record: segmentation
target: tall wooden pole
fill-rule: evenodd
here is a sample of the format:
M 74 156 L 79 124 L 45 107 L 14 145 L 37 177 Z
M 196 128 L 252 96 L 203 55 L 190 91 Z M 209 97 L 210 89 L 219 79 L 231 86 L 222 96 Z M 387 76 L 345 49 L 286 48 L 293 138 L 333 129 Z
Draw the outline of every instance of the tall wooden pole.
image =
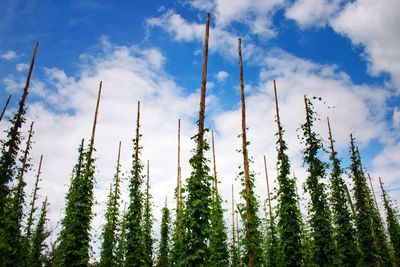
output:
M 117 162 L 115 180 L 114 196 L 114 200 L 117 200 L 117 197 L 119 189 L 118 190 L 120 180 L 119 176 L 120 170 L 120 164 L 121 146 L 121 141 L 119 142 L 118 151 Z M 112 220 L 112 228 L 114 232 L 116 226 L 115 224 L 115 220 Z M 114 244 L 115 236 L 116 235 L 112 235 L 111 238 L 111 244 Z M 118 205 L 116 202 L 115 204 Z M 120 206 L 116 206 L 118 207 Z
M 1 121 L 6 110 L 8 105 L 11 98 L 11 93 L 7 99 L 6 103 L 1 113 L 0 117 L 0 121 Z
M 235 230 L 235 219 L 234 215 L 235 211 L 234 204 L 235 206 L 234 195 L 234 187 L 232 183 L 232 201 L 231 199 L 232 205 L 232 246 L 234 250 L 235 248 L 236 243 Z
M 32 55 L 31 61 L 24 89 L 23 90 L 23 94 L 19 102 L 19 106 L 14 125 L 12 130 L 11 131 L 11 135 L 10 139 L 14 141 L 16 137 L 19 133 L 18 130 L 21 126 L 22 122 L 22 117 L 24 113 L 25 103 L 28 94 L 29 84 L 30 86 L 30 81 L 33 69 L 38 46 L 38 42 L 36 42 Z M 7 151 L 9 154 L 13 154 L 13 152 L 16 148 L 13 146 L 9 146 Z
M 276 81 L 274 79 L 274 94 L 275 102 L 276 116 L 277 120 L 276 120 L 278 127 L 278 134 L 280 146 L 282 147 L 282 129 L 280 120 L 279 107 L 277 93 L 276 85 Z
M 22 185 L 23 181 L 23 177 L 26 170 L 27 163 L 29 152 L 31 145 L 31 139 L 33 135 L 33 128 L 34 122 L 32 122 L 30 126 L 30 128 L 27 141 L 26 143 L 26 147 L 23 155 L 22 162 L 22 166 L 20 172 L 19 181 Z
M 180 129 L 181 125 L 180 122 L 180 118 L 178 121 L 178 142 L 177 161 L 177 177 L 176 196 L 176 223 L 175 221 L 176 227 L 176 232 L 178 236 L 180 233 L 180 217 L 181 193 L 181 174 L 180 155 Z
M 148 159 L 147 161 L 147 172 L 146 179 L 147 177 L 146 182 L 146 206 L 148 207 L 151 205 L 149 204 L 150 198 L 150 173 L 149 175 L 150 163 Z
M 23 94 L 20 100 L 19 104 L 18 115 L 19 113 L 17 121 L 21 116 L 24 111 L 24 107 L 27 95 L 28 95 L 28 91 L 32 74 L 35 61 L 38 46 L 38 42 L 36 42 L 35 45 L 32 55 L 31 62 L 29 68 L 27 77 L 24 89 L 23 90 Z
M 236 236 L 237 244 L 236 242 L 237 248 L 236 246 L 237 251 L 238 259 L 241 259 L 240 250 L 240 241 L 239 226 L 239 222 L 238 211 L 236 214 Z
M 357 156 L 359 160 L 360 164 L 360 168 L 362 175 L 364 178 L 365 179 L 367 178 L 364 172 L 364 171 L 361 158 L 358 146 L 356 146 L 356 150 Z M 372 186 L 371 180 L 370 180 L 371 190 L 372 191 L 375 203 L 375 207 L 376 207 L 378 214 L 379 212 L 378 206 L 377 204 L 375 195 L 374 190 Z M 368 200 L 367 203 L 369 203 L 369 206 L 370 204 Z M 368 192 L 365 193 L 368 194 Z M 370 177 L 368 178 L 370 179 Z
M 204 133 L 205 106 L 206 94 L 207 67 L 208 55 L 209 28 L 210 22 L 210 14 L 208 13 L 207 15 L 206 24 L 204 44 L 204 49 L 202 69 L 201 91 L 200 96 L 200 101 L 199 122 L 198 129 L 197 150 L 197 155 L 200 157 L 204 156 L 203 155 Z
M 136 129 L 136 136 L 135 153 L 135 165 L 138 166 L 139 164 L 139 146 L 140 128 L 140 101 L 138 101 L 137 106 L 137 112 Z M 138 177 L 139 175 L 139 168 L 136 167 L 135 170 L 135 177 Z
M 100 102 L 102 87 L 102 81 L 100 81 L 99 86 L 98 94 L 95 111 L 93 125 L 91 137 L 89 151 L 89 159 L 93 158 L 92 157 L 94 143 L 96 128 L 98 115 L 98 111 Z
M 334 145 L 333 140 L 331 127 L 329 117 L 327 117 L 328 132 L 329 136 L 329 139 L 331 150 L 332 155 L 334 152 Z M 351 210 L 354 219 L 355 217 L 355 210 L 354 205 L 349 192 L 348 188 L 346 184 L 344 184 L 345 188 L 344 187 L 346 194 L 347 198 L 349 202 Z
M 25 102 L 28 93 L 28 89 L 30 84 L 31 76 L 32 74 L 35 61 L 37 50 L 39 43 L 37 42 L 36 41 L 35 46 L 32 55 L 27 77 L 24 89 L 24 92 L 22 97 L 20 101 L 20 110 L 22 111 L 23 106 Z
M 34 188 L 33 193 L 32 200 L 30 204 L 30 212 L 28 217 L 27 228 L 27 237 L 30 238 L 31 234 L 31 229 L 33 222 L 33 216 L 35 209 L 35 205 L 37 194 L 39 187 L 38 187 L 40 179 L 42 162 L 43 158 L 43 155 L 41 155 L 40 159 L 37 173 Z
M 297 180 L 294 170 L 293 173 L 295 184 L 295 190 L 297 201 L 297 205 L 300 215 L 301 219 L 302 217 L 302 215 L 300 207 L 300 197 L 298 191 Z
M 120 171 L 120 163 L 121 147 L 121 141 L 119 142 L 118 151 L 117 161 L 116 172 L 116 179 L 115 188 L 114 197 L 116 200 L 118 186 L 119 186 L 120 179 L 119 175 Z
M 384 189 L 382 181 L 381 182 L 381 177 L 378 177 L 379 179 L 380 186 L 382 193 L 383 198 L 386 199 L 386 193 Z
M 216 168 L 216 159 L 215 154 L 214 137 L 214 133 L 212 130 L 211 134 L 212 138 L 212 149 L 213 167 L 213 178 L 214 190 L 215 190 L 214 194 L 214 198 L 216 198 L 218 195 L 218 184 Z
M 238 42 L 239 65 L 240 69 L 240 82 L 241 100 L 242 122 L 242 148 L 244 168 L 245 183 L 246 197 L 246 224 L 250 227 L 250 223 L 252 214 L 250 200 L 250 182 L 249 163 L 247 146 L 246 127 L 246 119 L 245 102 L 244 89 L 243 68 L 242 55 L 241 44 L 241 40 L 239 37 Z M 250 267 L 254 266 L 254 252 L 250 246 L 247 252 L 246 256 L 248 261 L 247 263 Z M 251 231 L 247 231 L 246 236 L 247 240 L 251 245 L 253 242 L 253 235 Z
M 271 198 L 270 193 L 269 180 L 267 168 L 266 156 L 265 155 L 263 156 L 264 160 L 264 165 L 266 180 L 267 187 L 268 201 L 269 212 L 270 222 L 272 225 L 272 215 Z
M 371 188 L 373 194 L 374 200 L 375 205 L 378 212 L 379 214 L 379 210 L 377 201 L 373 185 L 372 186 L 372 181 L 369 173 L 368 172 L 368 177 Z

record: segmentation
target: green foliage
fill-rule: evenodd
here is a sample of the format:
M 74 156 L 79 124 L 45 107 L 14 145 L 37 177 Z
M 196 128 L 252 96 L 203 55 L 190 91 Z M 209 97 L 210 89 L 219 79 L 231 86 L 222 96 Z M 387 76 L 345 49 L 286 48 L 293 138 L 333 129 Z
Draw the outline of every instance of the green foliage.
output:
M 332 138 L 330 129 L 329 128 L 330 140 L 330 158 L 332 165 L 332 170 L 330 178 L 331 188 L 331 197 L 330 199 L 332 207 L 334 224 L 334 238 L 336 242 L 338 251 L 338 264 L 341 266 L 357 266 L 359 259 L 359 254 L 356 239 L 356 233 L 353 224 L 353 219 L 351 215 L 346 190 L 346 184 L 342 178 L 343 172 L 340 166 L 340 161 L 337 157 L 337 153 L 334 148 L 334 142 Z
M 309 226 L 304 223 L 302 223 L 302 240 L 303 254 L 303 258 L 304 266 L 309 267 L 314 267 L 319 266 L 314 263 L 312 247 L 313 246 L 311 238 L 311 233 L 309 227 Z
M 24 237 L 21 231 L 22 224 L 25 195 L 24 189 L 26 185 L 23 176 L 30 169 L 29 159 L 29 154 L 31 147 L 31 138 L 33 134 L 32 127 L 31 127 L 24 152 L 20 159 L 21 165 L 18 169 L 18 183 L 11 193 L 7 196 L 6 201 L 5 213 L 3 220 L 5 224 L 0 230 L 1 239 L 5 249 L 1 251 L 5 254 L 2 257 L 3 261 L 12 266 L 17 265 L 22 266 L 26 265 L 26 261 L 28 254 L 28 241 L 26 237 Z
M 207 142 L 204 142 L 202 147 L 200 147 L 200 151 L 196 151 L 189 162 L 192 168 L 191 175 L 187 180 L 186 189 L 187 194 L 184 213 L 182 215 L 182 250 L 182 254 L 177 266 L 208 266 L 210 255 L 209 243 L 211 231 L 210 227 L 211 213 L 211 192 L 210 183 L 212 178 L 209 174 L 208 160 L 205 159 L 204 154 L 209 148 Z M 199 140 L 198 135 L 192 137 L 198 144 Z
M 167 267 L 171 266 L 170 261 L 170 244 L 169 240 L 170 230 L 170 212 L 167 206 L 165 206 L 162 210 L 161 231 L 161 235 L 159 245 L 159 249 L 157 259 L 157 265 L 155 266 L 162 267 Z
M 394 208 L 392 203 L 390 199 L 386 194 L 386 193 L 383 189 L 383 185 L 382 188 L 382 196 L 384 204 L 386 215 L 387 228 L 389 235 L 391 245 L 394 252 L 394 259 L 397 266 L 400 266 L 400 225 L 399 216 L 397 212 Z
M 175 190 L 175 197 L 178 204 L 176 212 L 176 214 L 173 233 L 172 240 L 172 247 L 170 253 L 170 263 L 174 266 L 179 264 L 179 261 L 182 257 L 183 253 L 183 249 L 182 242 L 183 234 L 182 215 L 184 211 L 184 205 L 182 197 L 183 191 L 183 187 L 182 189 L 181 187 L 179 191 L 179 185 Z
M 377 251 L 377 246 L 375 240 L 375 236 L 371 218 L 372 216 L 372 208 L 369 201 L 370 197 L 368 195 L 368 188 L 360 166 L 361 162 L 357 155 L 353 137 L 351 137 L 351 147 L 350 151 L 351 163 L 350 169 L 352 178 L 354 183 L 354 189 L 353 187 L 355 201 L 356 215 L 355 222 L 357 229 L 358 242 L 361 254 L 361 264 L 364 266 L 374 266 L 379 263 L 379 259 Z
M 212 203 L 211 216 L 211 222 L 210 245 L 210 253 L 211 253 L 209 266 L 228 266 L 229 260 L 229 255 L 227 241 L 227 236 L 226 229 L 224 221 L 224 216 L 222 206 L 221 204 L 222 200 L 218 193 L 216 189 L 214 189 L 214 195 Z
M 373 206 L 372 209 L 372 223 L 374 230 L 377 246 L 377 252 L 380 259 L 380 264 L 383 266 L 393 266 L 392 252 L 390 250 L 388 241 L 382 220 L 382 219 L 377 209 Z M 372 199 L 371 197 L 371 202 L 369 203 L 372 203 Z
M 317 134 L 311 130 L 315 120 L 314 115 L 313 106 L 310 100 L 305 97 L 306 109 L 306 121 L 301 127 L 303 131 L 303 136 L 302 140 L 305 145 L 305 149 L 303 151 L 304 161 L 308 166 L 307 170 L 308 172 L 305 189 L 309 192 L 311 199 L 309 207 L 311 232 L 311 237 L 313 241 L 312 254 L 314 263 L 319 266 L 337 266 L 337 260 L 335 244 L 333 237 L 333 228 L 331 224 L 331 215 L 327 200 L 327 195 L 325 191 L 325 186 L 322 182 L 326 175 L 326 164 L 321 161 L 318 157 L 318 152 L 323 149 L 321 140 Z
M 118 218 L 119 216 L 120 184 L 119 171 L 119 158 L 117 164 L 117 169 L 116 173 L 114 177 L 114 187 L 113 191 L 110 187 L 110 192 L 108 198 L 107 210 L 105 215 L 106 219 L 106 223 L 103 229 L 102 237 L 103 241 L 102 245 L 101 252 L 100 266 L 114 266 L 116 263 L 116 246 L 118 230 L 119 222 Z
M 22 98 L 20 99 L 18 112 L 13 115 L 13 117 L 10 121 L 11 126 L 6 132 L 6 140 L 1 141 L 0 173 L 0 230 L 3 226 L 3 221 L 6 204 L 6 199 L 10 192 L 8 185 L 8 183 L 13 180 L 16 169 L 16 163 L 19 150 L 22 139 L 21 132 L 21 128 L 25 122 L 25 115 L 26 111 L 24 105 L 25 103 Z
M 145 258 L 144 258 L 146 267 L 147 266 L 153 266 L 153 243 L 154 241 L 152 237 L 152 233 L 153 217 L 151 209 L 151 196 L 149 190 L 150 189 L 149 182 L 149 177 L 147 177 L 146 192 L 146 198 L 144 208 L 144 213 L 143 218 L 144 216 L 143 225 L 143 236 L 144 254 Z
M 255 187 L 254 182 L 254 173 L 251 172 L 249 175 L 250 179 L 249 184 L 249 208 L 251 216 L 248 221 L 246 218 L 247 208 L 245 204 L 240 204 L 239 211 L 243 220 L 243 232 L 241 236 L 241 245 L 244 252 L 242 256 L 242 261 L 244 265 L 248 266 L 248 256 L 249 252 L 252 253 L 253 259 L 253 266 L 262 266 L 264 260 L 263 259 L 262 244 L 263 244 L 261 231 L 261 221 L 258 215 L 259 207 L 259 203 L 256 197 L 254 190 Z M 239 174 L 243 188 L 240 194 L 243 200 L 246 201 L 247 196 L 246 192 L 244 172 L 242 170 Z M 251 241 L 249 238 L 250 234 L 253 237 Z
M 278 186 L 277 197 L 278 201 L 277 212 L 278 221 L 277 226 L 280 239 L 279 240 L 279 247 L 282 258 L 280 261 L 280 265 L 285 266 L 302 266 L 303 260 L 303 250 L 301 240 L 301 215 L 297 204 L 296 183 L 294 178 L 290 178 L 290 162 L 286 153 L 287 147 L 285 140 L 281 139 L 277 140 L 277 152 L 278 156 L 277 161 L 277 168 L 278 172 L 277 179 L 279 187 Z M 283 129 L 278 122 L 279 131 L 283 134 Z
M 45 264 L 46 260 L 46 256 L 44 253 L 44 249 L 46 249 L 48 245 L 44 242 L 51 233 L 45 229 L 45 225 L 47 220 L 46 215 L 47 217 L 47 198 L 43 202 L 39 219 L 36 227 L 34 231 L 32 236 L 30 252 L 29 259 L 29 266 L 36 267 L 41 267 Z
M 27 93 L 27 87 L 19 103 L 19 108 L 10 121 L 11 126 L 6 132 L 6 136 L 5 140 L 1 140 L 0 173 L 0 262 L 5 263 L 10 261 L 15 263 L 20 257 L 19 253 L 21 252 L 21 235 L 20 230 L 22 215 L 22 208 L 24 195 L 23 190 L 25 184 L 18 182 L 17 189 L 10 195 L 11 189 L 10 191 L 9 184 L 13 181 L 17 168 L 17 159 L 23 137 L 21 135 L 21 128 L 25 122 L 25 101 Z M 17 234 L 14 239 L 13 234 Z
M 84 151 L 83 142 L 79 149 L 78 163 L 74 166 L 70 187 L 66 197 L 66 210 L 65 215 L 61 223 L 62 228 L 58 238 L 59 245 L 56 249 L 55 256 L 55 262 L 57 266 L 87 266 L 89 259 L 89 247 L 90 233 L 90 223 L 93 216 L 92 212 L 93 198 L 94 174 L 94 159 L 90 157 L 89 150 Z
M 264 238 L 264 254 L 265 266 L 268 267 L 277 267 L 280 261 L 281 255 L 279 255 L 279 242 L 277 234 L 277 227 L 275 222 L 275 218 L 274 214 L 271 214 L 271 219 L 265 218 L 265 234 L 263 240 Z M 267 215 L 267 213 L 265 210 L 265 214 Z
M 118 267 L 123 267 L 125 262 L 126 248 L 127 241 L 126 238 L 126 216 L 125 209 L 119 224 L 120 232 L 118 236 L 117 237 L 116 251 L 115 258 L 115 266 Z
M 236 239 L 238 238 L 236 235 L 235 240 L 231 240 L 230 247 L 230 266 L 235 267 L 241 266 L 240 265 L 241 261 L 238 249 L 238 242 Z M 235 229 L 232 230 L 235 231 Z
M 136 266 L 144 266 L 146 262 L 145 259 L 145 253 L 143 241 L 142 216 L 143 216 L 143 193 L 141 192 L 141 188 L 144 178 L 142 174 L 143 169 L 143 165 L 140 159 L 141 149 L 139 142 L 141 137 L 137 127 L 137 134 L 133 141 L 135 149 L 133 156 L 133 164 L 132 168 L 129 188 L 130 190 L 130 201 L 127 212 L 125 225 L 127 233 L 126 234 L 126 245 L 125 266 L 133 267 Z

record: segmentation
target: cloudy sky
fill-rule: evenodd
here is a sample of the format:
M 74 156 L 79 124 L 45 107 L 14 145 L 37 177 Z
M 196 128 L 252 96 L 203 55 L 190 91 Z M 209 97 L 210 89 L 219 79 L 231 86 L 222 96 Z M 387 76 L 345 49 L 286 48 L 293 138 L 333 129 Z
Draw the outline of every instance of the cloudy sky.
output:
M 81 138 L 89 138 L 99 81 L 104 81 L 95 145 L 97 162 L 93 234 L 94 242 L 100 234 L 107 192 L 115 170 L 118 142 L 122 140 L 122 165 L 125 175 L 123 198 L 127 202 L 127 182 L 130 168 L 137 102 L 141 100 L 143 163 L 150 159 L 150 174 L 156 224 L 154 232 L 158 236 L 160 210 L 167 195 L 170 207 L 174 206 L 173 193 L 176 180 L 177 120 L 182 120 L 182 177 L 188 177 L 190 170 L 188 163 L 194 144 L 189 138 L 197 131 L 194 123 L 197 119 L 205 17 L 207 12 L 211 12 L 210 47 L 207 90 L 206 126 L 215 131 L 217 166 L 221 192 L 230 207 L 230 186 L 234 182 L 236 193 L 240 188 L 236 177 L 242 158 L 236 150 L 240 148 L 239 72 L 237 50 L 237 38 L 242 37 L 247 111 L 251 157 L 254 162 L 250 167 L 256 174 L 257 193 L 263 201 L 266 195 L 262 156 L 266 154 L 271 180 L 276 176 L 275 131 L 272 80 L 277 81 L 283 123 L 293 170 L 298 178 L 298 186 L 305 205 L 307 196 L 303 192 L 302 185 L 306 175 L 302 162 L 299 126 L 305 119 L 303 95 L 323 97 L 315 105 L 320 119 L 315 127 L 327 146 L 326 116 L 330 117 L 337 148 L 345 168 L 349 162 L 349 133 L 353 133 L 357 140 L 367 172 L 371 174 L 374 187 L 379 197 L 378 177 L 382 177 L 391 198 L 399 200 L 400 180 L 400 33 L 398 29 L 400 2 L 396 0 L 293 0 L 204 0 L 146 1 L 142 2 L 120 1 L 112 4 L 108 1 L 79 0 L 74 3 L 30 0 L 26 1 L 4 0 L 0 5 L 0 105 L 12 94 L 8 115 L 15 110 L 26 75 L 32 49 L 36 39 L 40 43 L 29 96 L 28 121 L 35 121 L 35 142 L 32 153 L 33 168 L 27 177 L 27 190 L 31 190 L 40 155 L 44 155 L 40 197 L 48 196 L 50 204 L 50 225 L 56 234 L 60 227 L 58 223 L 63 212 L 65 195 Z M 93 242 L 95 255 L 100 244 Z M 5 130 L 7 123 L 2 121 L 0 128 Z M 320 156 L 327 160 L 326 153 Z

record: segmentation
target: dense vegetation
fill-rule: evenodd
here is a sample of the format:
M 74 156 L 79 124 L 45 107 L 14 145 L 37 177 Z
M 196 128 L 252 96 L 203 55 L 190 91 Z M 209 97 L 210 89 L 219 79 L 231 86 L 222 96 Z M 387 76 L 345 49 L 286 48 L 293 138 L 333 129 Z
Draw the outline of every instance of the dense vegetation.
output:
M 100 244 L 101 249 L 98 262 L 91 258 L 91 222 L 94 215 L 92 210 L 95 200 L 95 136 L 102 86 L 100 82 L 91 137 L 87 146 L 84 138 L 79 145 L 77 156 L 66 195 L 66 204 L 56 242 L 50 246 L 48 240 L 50 233 L 47 223 L 48 203 L 47 197 L 40 195 L 39 185 L 43 155 L 40 160 L 32 197 L 27 197 L 24 175 L 33 168 L 29 155 L 33 148 L 33 121 L 26 136 L 22 131 L 25 122 L 26 102 L 38 44 L 35 45 L 26 83 L 17 110 L 9 120 L 9 127 L 1 144 L 0 167 L 0 266 L 172 266 L 393 266 L 400 266 L 400 227 L 399 214 L 381 182 L 384 217 L 383 219 L 372 186 L 368 185 L 360 154 L 354 138 L 350 136 L 350 165 L 347 169 L 350 183 L 345 179 L 346 172 L 336 150 L 331 127 L 328 119 L 329 147 L 325 150 L 322 139 L 315 130 L 315 122 L 318 118 L 313 105 L 314 98 L 304 97 L 305 109 L 305 122 L 301 125 L 304 165 L 308 173 L 304 186 L 309 200 L 306 219 L 302 216 L 295 176 L 291 174 L 291 166 L 281 121 L 275 80 L 274 89 L 277 131 L 276 137 L 277 165 L 277 187 L 270 192 L 266 160 L 264 156 L 268 201 L 265 207 L 265 216 L 261 215 L 261 204 L 255 192 L 255 173 L 251 171 L 252 160 L 248 150 L 250 144 L 247 134 L 245 95 L 241 38 L 238 42 L 241 115 L 241 146 L 238 150 L 243 164 L 239 167 L 238 178 L 242 186 L 237 202 L 232 185 L 232 222 L 225 221 L 224 201 L 219 191 L 218 179 L 228 179 L 217 175 L 217 170 L 213 132 L 211 132 L 212 168 L 206 154 L 210 147 L 207 140 L 208 130 L 205 126 L 208 47 L 210 17 L 208 13 L 206 23 L 199 112 L 197 133 L 192 138 L 195 144 L 190 162 L 191 170 L 190 176 L 182 183 L 180 156 L 180 120 L 178 124 L 178 148 L 177 181 L 174 197 L 176 202 L 175 212 L 171 212 L 166 203 L 162 210 L 159 239 L 155 239 L 149 164 L 145 176 L 142 154 L 140 123 L 140 101 L 137 107 L 136 131 L 133 140 L 132 163 L 128 177 L 129 185 L 129 201 L 122 211 L 121 199 L 120 142 L 114 178 L 111 183 L 104 215 L 105 223 L 101 231 Z M 36 206 L 39 198 L 43 198 L 41 207 Z M 274 208 L 271 199 L 277 200 Z M 329 157 L 329 163 L 323 160 Z

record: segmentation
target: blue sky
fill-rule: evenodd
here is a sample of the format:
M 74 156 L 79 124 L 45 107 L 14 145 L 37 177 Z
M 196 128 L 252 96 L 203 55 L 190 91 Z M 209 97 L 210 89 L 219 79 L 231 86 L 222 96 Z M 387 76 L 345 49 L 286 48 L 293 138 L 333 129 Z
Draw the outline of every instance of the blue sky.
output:
M 157 217 L 166 193 L 172 196 L 175 173 L 176 120 L 182 118 L 184 130 L 183 156 L 186 160 L 184 174 L 188 174 L 190 170 L 187 163 L 193 145 L 189 138 L 194 133 L 200 83 L 205 14 L 211 11 L 210 50 L 208 72 L 207 125 L 216 131 L 217 157 L 222 189 L 225 198 L 229 200 L 230 183 L 240 184 L 233 179 L 241 158 L 234 150 L 239 147 L 237 136 L 240 128 L 238 79 L 237 38 L 243 37 L 246 93 L 248 104 L 249 135 L 252 142 L 253 170 L 258 174 L 258 194 L 264 198 L 261 158 L 266 153 L 270 159 L 270 168 L 274 170 L 275 156 L 275 131 L 272 88 L 272 79 L 277 80 L 282 109 L 282 118 L 290 148 L 293 169 L 299 177 L 299 189 L 306 176 L 302 163 L 297 129 L 304 118 L 302 94 L 321 96 L 325 103 L 315 103 L 321 119 L 315 127 L 325 141 L 327 136 L 325 121 L 326 115 L 331 118 L 339 152 L 344 164 L 348 164 L 348 135 L 351 131 L 356 137 L 369 172 L 377 189 L 377 177 L 381 176 L 389 190 L 400 188 L 400 96 L 400 34 L 397 28 L 400 11 L 399 0 L 374 1 L 370 0 L 277 0 L 265 1 L 251 0 L 138 1 L 120 1 L 116 2 L 83 0 L 70 2 L 48 1 L 17 1 L 5 0 L 0 2 L 0 99 L 4 102 L 8 94 L 13 94 L 11 108 L 15 107 L 26 72 L 34 42 L 38 40 L 40 44 L 29 97 L 28 118 L 37 124 L 33 161 L 42 153 L 49 158 L 44 176 L 49 182 L 43 186 L 43 194 L 48 194 L 55 222 L 63 210 L 63 196 L 81 136 L 88 136 L 98 81 L 104 81 L 104 107 L 100 114 L 97 144 L 98 172 L 96 195 L 98 203 L 94 209 L 101 213 L 112 174 L 118 141 L 123 140 L 123 167 L 128 171 L 136 100 L 142 100 L 144 112 L 143 133 L 143 156 L 153 162 L 154 179 L 152 184 Z M 102 225 L 101 215 L 94 219 L 94 226 Z M 398 200 L 398 191 L 393 190 L 390 195 Z

